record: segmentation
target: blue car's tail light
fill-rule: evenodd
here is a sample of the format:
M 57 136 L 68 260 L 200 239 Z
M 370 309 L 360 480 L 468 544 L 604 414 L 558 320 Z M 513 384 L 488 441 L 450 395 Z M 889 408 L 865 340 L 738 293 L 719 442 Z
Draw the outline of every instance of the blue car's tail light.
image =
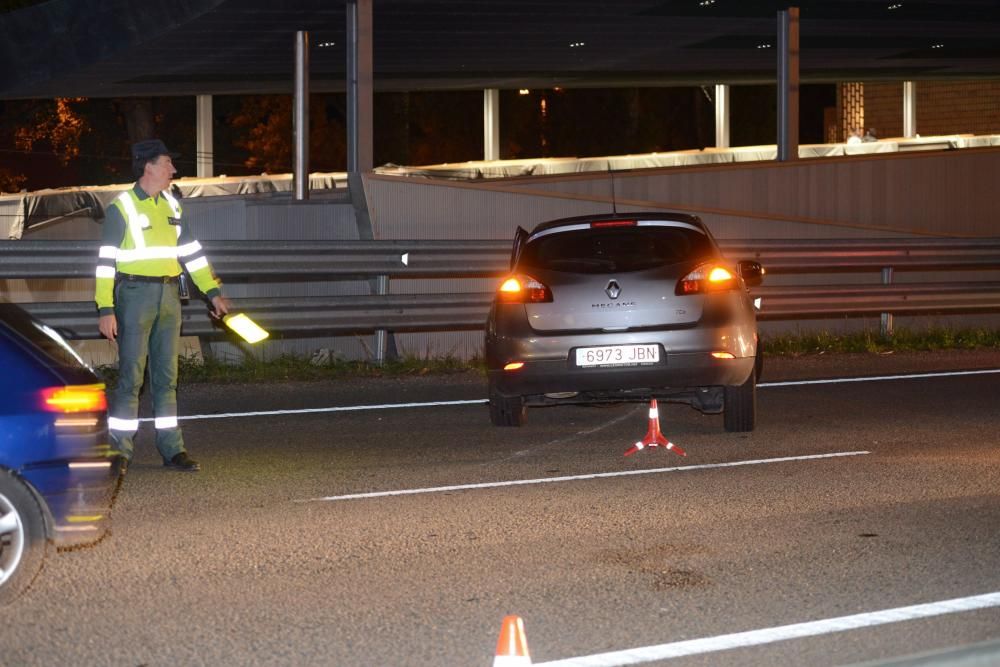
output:
M 100 412 L 105 411 L 107 407 L 104 384 L 94 384 L 90 385 L 74 385 L 45 388 L 39 392 L 40 398 L 40 408 L 48 412 L 63 413 Z

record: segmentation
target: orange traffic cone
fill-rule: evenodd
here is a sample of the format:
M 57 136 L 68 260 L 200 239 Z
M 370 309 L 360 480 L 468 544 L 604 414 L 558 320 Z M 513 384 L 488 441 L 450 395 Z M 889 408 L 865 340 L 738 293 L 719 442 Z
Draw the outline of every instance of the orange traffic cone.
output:
M 657 402 L 655 398 L 651 400 L 649 412 L 649 423 L 647 432 L 643 439 L 635 443 L 624 455 L 628 456 L 647 447 L 651 448 L 661 446 L 682 456 L 686 456 L 686 452 L 682 449 L 668 440 L 662 433 L 660 429 Z
M 508 615 L 503 620 L 502 627 L 498 641 L 494 660 L 493 667 L 528 667 L 532 664 L 528 651 L 526 638 L 522 619 L 515 615 Z

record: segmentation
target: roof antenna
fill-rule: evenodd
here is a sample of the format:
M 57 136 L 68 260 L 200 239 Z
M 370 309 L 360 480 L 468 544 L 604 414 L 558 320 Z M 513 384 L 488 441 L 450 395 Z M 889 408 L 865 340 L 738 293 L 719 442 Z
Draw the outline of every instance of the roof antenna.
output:
M 611 200 L 613 212 L 617 216 L 615 187 L 614 174 L 613 170 L 611 166 L 610 160 L 607 161 L 608 172 L 610 177 L 611 193 Z

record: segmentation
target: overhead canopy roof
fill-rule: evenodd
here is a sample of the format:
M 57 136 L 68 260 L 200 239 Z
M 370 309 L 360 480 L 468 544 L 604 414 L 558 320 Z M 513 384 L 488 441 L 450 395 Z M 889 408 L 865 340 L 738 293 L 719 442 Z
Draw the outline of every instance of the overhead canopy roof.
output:
M 800 7 L 801 82 L 921 79 L 1000 78 L 1000 6 L 992 0 L 803 0 L 797 3 L 764 0 L 373 0 L 375 90 L 400 90 L 677 85 L 774 81 L 777 12 L 791 4 Z M 344 90 L 346 6 L 344 0 L 53 0 L 0 15 L 0 98 L 273 93 L 292 92 L 295 30 L 310 31 L 312 91 Z

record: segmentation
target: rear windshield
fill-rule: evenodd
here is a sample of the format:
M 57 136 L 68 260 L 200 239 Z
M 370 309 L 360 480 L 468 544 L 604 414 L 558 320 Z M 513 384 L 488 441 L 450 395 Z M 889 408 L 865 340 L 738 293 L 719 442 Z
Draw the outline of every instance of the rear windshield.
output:
M 713 255 L 713 248 L 706 234 L 687 227 L 657 225 L 575 229 L 548 233 L 529 241 L 519 258 L 519 266 L 586 274 L 617 273 L 644 270 L 709 256 Z
M 5 326 L 27 341 L 58 365 L 68 368 L 90 368 L 60 334 L 50 327 L 28 315 L 22 308 L 10 303 L 0 301 L 0 325 Z

